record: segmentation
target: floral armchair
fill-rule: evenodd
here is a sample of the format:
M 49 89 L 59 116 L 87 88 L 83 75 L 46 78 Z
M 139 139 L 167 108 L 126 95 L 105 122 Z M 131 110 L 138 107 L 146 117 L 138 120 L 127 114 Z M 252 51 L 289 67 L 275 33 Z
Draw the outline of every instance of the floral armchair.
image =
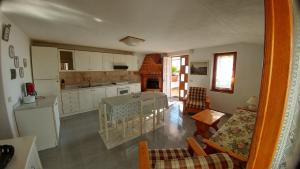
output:
M 209 99 L 206 94 L 206 88 L 198 87 L 190 87 L 188 93 L 183 100 L 183 114 L 190 112 L 196 113 L 205 109 L 209 109 L 210 107 L 210 103 Z
M 225 169 L 231 169 L 235 168 L 235 167 L 231 158 L 228 154 L 224 153 L 219 153 L 215 154 L 207 155 L 204 151 L 195 140 L 190 136 L 187 140 L 188 148 L 162 149 L 148 149 L 147 142 L 143 141 L 139 143 L 139 169 L 179 169 L 196 168 L 201 169 L 203 168 L 208 169 L 212 168 Z

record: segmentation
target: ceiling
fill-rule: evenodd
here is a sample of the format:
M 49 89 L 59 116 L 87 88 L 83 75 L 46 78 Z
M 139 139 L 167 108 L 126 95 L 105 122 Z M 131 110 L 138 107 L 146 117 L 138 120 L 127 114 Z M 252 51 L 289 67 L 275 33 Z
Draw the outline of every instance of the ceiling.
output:
M 264 0 L 84 0 L 3 0 L 1 7 L 1 11 L 27 34 L 31 39 L 43 40 L 53 42 L 66 43 L 89 46 L 126 50 L 140 52 L 171 52 L 232 43 L 241 42 L 258 43 L 262 44 L 264 37 Z M 138 46 L 134 47 L 130 47 L 118 41 L 125 36 L 133 36 L 147 40 Z

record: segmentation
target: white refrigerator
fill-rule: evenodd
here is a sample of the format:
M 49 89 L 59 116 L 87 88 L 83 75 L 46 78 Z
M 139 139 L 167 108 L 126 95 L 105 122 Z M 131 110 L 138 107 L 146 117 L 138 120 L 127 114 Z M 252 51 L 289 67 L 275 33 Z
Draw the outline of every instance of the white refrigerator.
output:
M 60 112 L 62 112 L 61 109 L 60 88 L 59 73 L 59 64 L 58 49 L 53 47 L 52 47 L 31 46 L 32 58 L 32 69 L 33 79 L 38 96 L 54 96 L 52 95 L 58 96 L 59 108 Z

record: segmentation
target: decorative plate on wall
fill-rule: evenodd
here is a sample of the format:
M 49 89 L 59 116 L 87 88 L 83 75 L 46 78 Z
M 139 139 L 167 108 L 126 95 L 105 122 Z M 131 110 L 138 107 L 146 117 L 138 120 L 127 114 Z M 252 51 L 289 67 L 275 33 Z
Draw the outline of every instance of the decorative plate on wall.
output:
M 11 24 L 6 24 L 3 26 L 2 35 L 2 39 L 6 41 L 10 40 L 9 39 L 9 36 L 10 32 Z
M 24 69 L 25 68 L 21 67 L 19 69 L 19 74 L 20 78 L 23 78 L 24 76 Z
M 19 68 L 19 58 L 20 57 L 16 56 L 14 58 L 14 64 L 15 68 Z
M 9 56 L 10 58 L 14 58 L 15 57 L 14 46 L 13 45 L 9 45 Z

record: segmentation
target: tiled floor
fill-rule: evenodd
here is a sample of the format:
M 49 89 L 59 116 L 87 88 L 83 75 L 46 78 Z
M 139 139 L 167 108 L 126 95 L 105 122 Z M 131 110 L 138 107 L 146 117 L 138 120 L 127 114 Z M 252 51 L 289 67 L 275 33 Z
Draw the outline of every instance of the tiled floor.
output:
M 180 147 L 185 146 L 185 137 L 193 135 L 195 128 L 193 120 L 188 116 L 181 117 L 178 103 L 174 105 L 170 107 L 170 113 L 166 114 L 165 119 L 166 123 L 165 126 L 158 129 L 121 145 L 110 150 L 107 150 L 103 142 L 98 133 L 98 113 L 95 111 L 74 116 L 61 121 L 61 127 L 60 142 L 58 147 L 42 151 L 39 152 L 44 169 L 133 169 L 137 168 L 138 161 L 137 160 L 137 156 L 138 150 L 137 145 L 140 140 L 148 140 L 149 146 L 151 148 L 161 148 Z

